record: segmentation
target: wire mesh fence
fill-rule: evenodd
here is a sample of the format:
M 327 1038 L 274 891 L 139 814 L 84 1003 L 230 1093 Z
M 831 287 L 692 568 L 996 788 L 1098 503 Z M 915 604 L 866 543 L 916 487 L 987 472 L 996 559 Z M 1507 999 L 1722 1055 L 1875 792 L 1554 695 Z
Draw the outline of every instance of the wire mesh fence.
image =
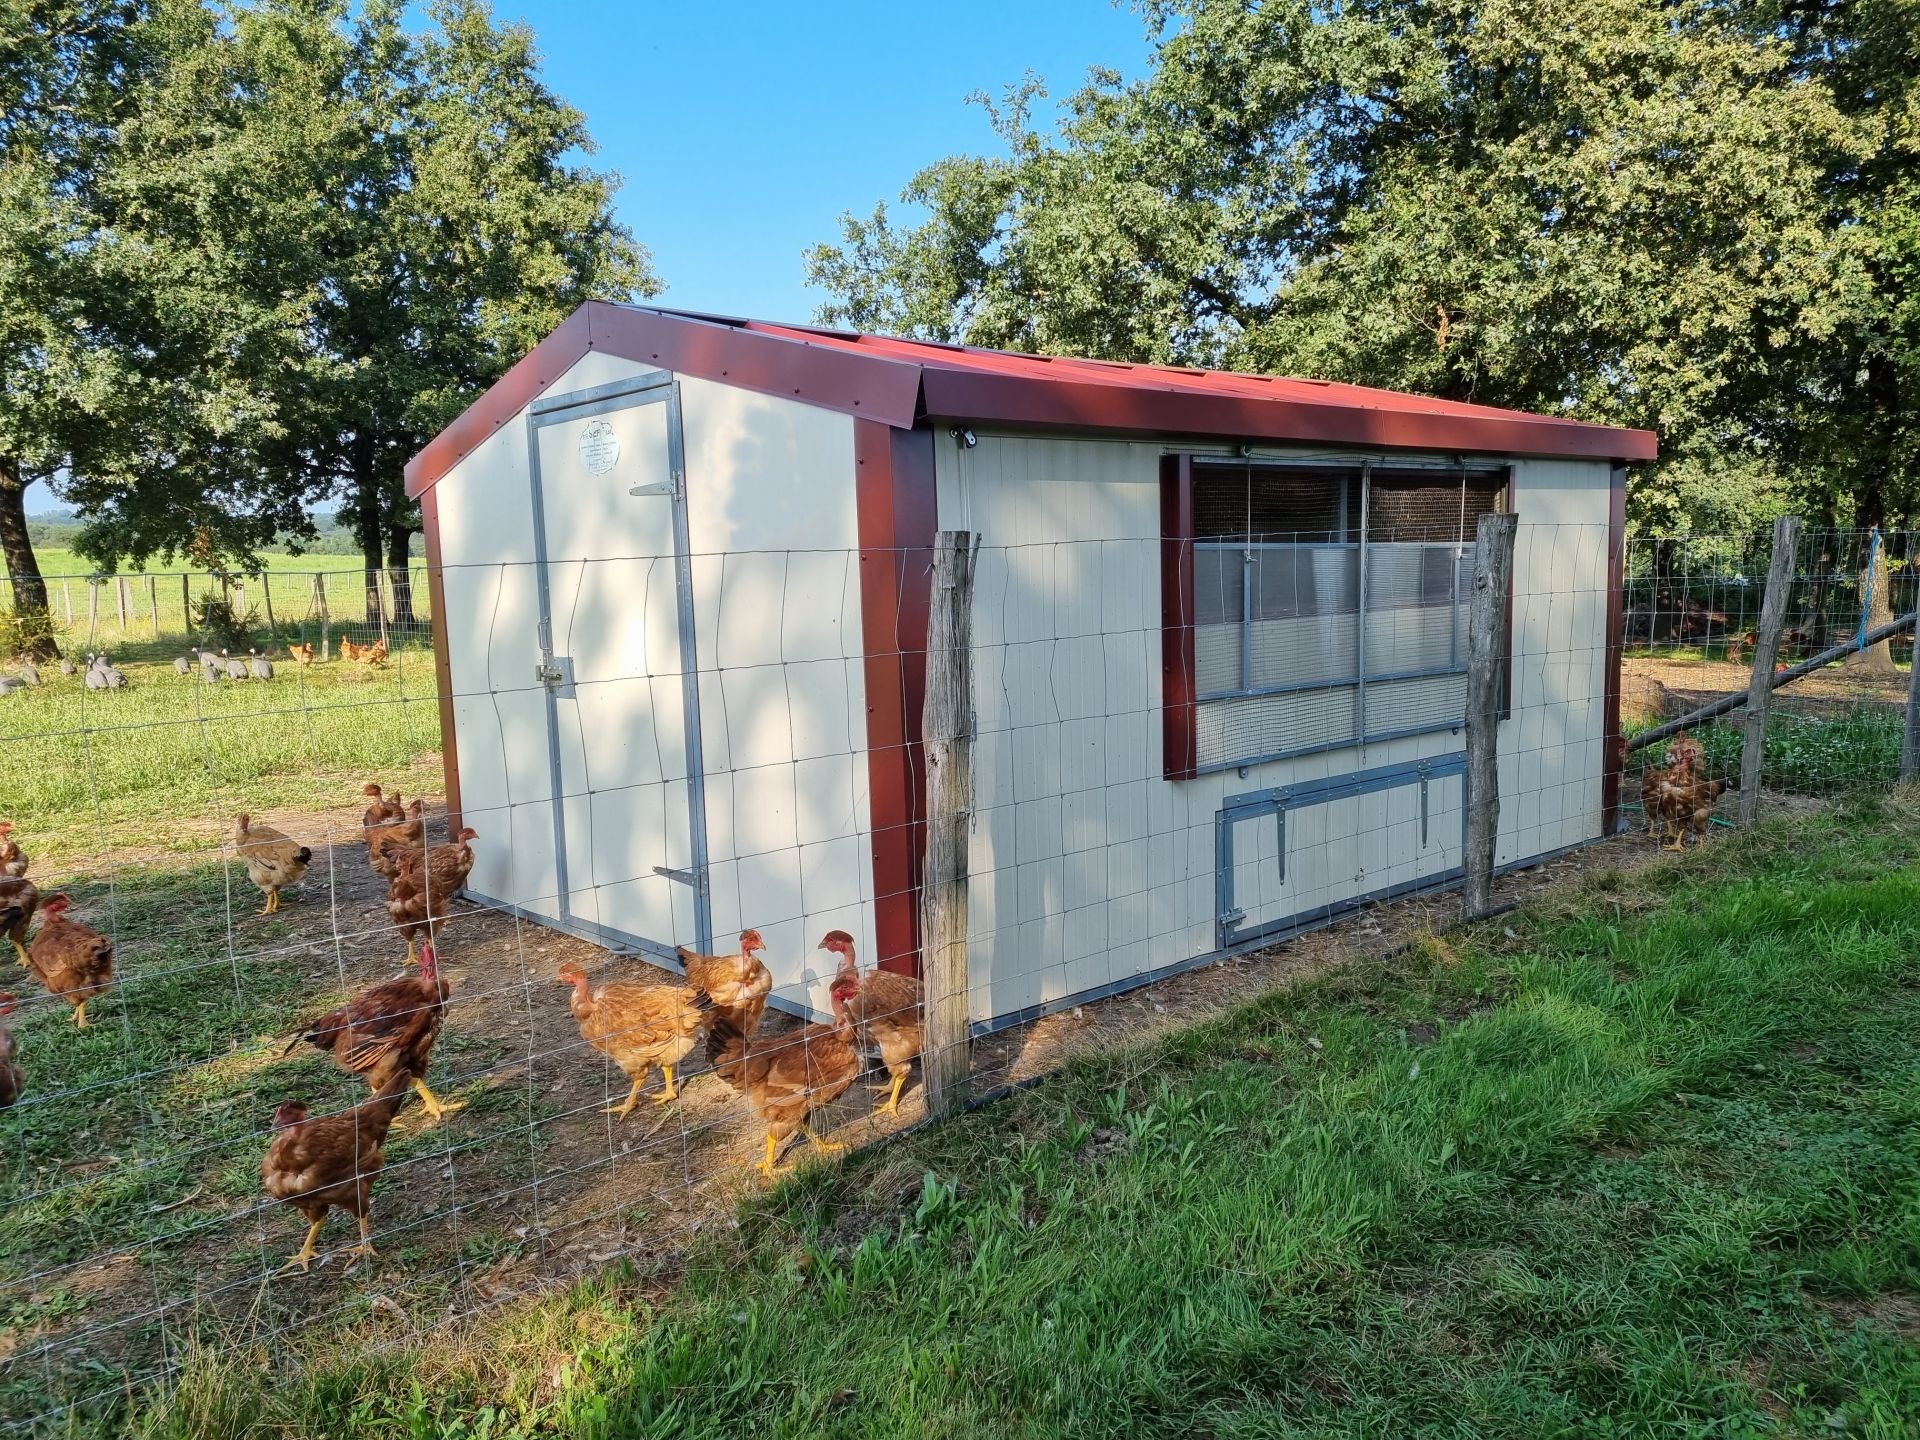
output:
M 778 1164 L 890 1135 L 924 1118 L 925 1027 L 913 986 L 928 798 L 918 732 L 928 632 L 904 604 L 885 633 L 863 601 L 863 566 L 921 583 L 929 553 L 845 549 L 620 558 L 415 571 L 411 621 L 387 620 L 382 657 L 358 572 L 303 611 L 311 576 L 274 576 L 248 640 L 317 647 L 308 664 L 279 656 L 268 680 L 173 664 L 199 638 L 162 617 L 159 642 L 111 644 L 127 684 L 107 689 L 42 666 L 41 683 L 0 697 L 9 776 L 0 794 L 41 912 L 16 928 L 35 963 L 10 982 L 19 1096 L 0 1116 L 0 1423 L 14 1431 L 107 1415 L 211 1350 L 295 1359 L 328 1325 L 395 1313 L 390 1343 L 617 1261 L 668 1274 Z M 1428 934 L 1456 914 L 1466 841 L 1463 648 L 1474 573 L 1472 515 L 1415 536 L 1219 533 L 1203 568 L 1162 540 L 1148 520 L 1104 537 L 977 545 L 972 564 L 962 1071 L 975 1098 L 1256 994 L 1302 965 Z M 1523 507 L 1501 666 L 1498 852 L 1509 896 L 1633 820 L 1642 761 L 1624 762 L 1622 738 L 1740 682 L 1736 657 L 1766 558 L 1748 539 L 1633 542 L 1617 581 L 1607 523 L 1530 523 Z M 1895 778 L 1865 707 L 1904 703 L 1906 644 L 1879 670 L 1821 669 L 1805 720 L 1828 738 L 1769 761 L 1765 784 L 1794 795 Z M 1857 612 L 1912 606 L 1910 536 L 1878 541 L 1887 599 L 1860 593 L 1863 537 L 1811 537 L 1794 622 L 1815 647 Z M 439 688 L 425 620 L 430 577 L 445 589 L 448 691 Z M 1704 727 L 1705 779 L 1727 773 L 1725 727 Z M 69 931 L 70 920 L 112 943 L 110 974 Z
M 1628 737 L 1749 688 L 1772 537 L 1692 535 L 1635 538 L 1627 545 L 1623 725 Z M 1824 797 L 1839 787 L 1892 783 L 1899 776 L 1914 639 L 1910 630 L 1867 646 L 1777 690 L 1765 737 L 1763 785 L 1774 793 Z M 1796 665 L 1911 613 L 1920 594 L 1920 537 L 1908 531 L 1812 529 L 1801 532 L 1792 559 L 1776 668 Z M 1709 774 L 1735 780 L 1741 771 L 1743 718 L 1737 711 L 1694 727 Z M 1665 746 L 1648 747 L 1646 759 L 1664 760 Z

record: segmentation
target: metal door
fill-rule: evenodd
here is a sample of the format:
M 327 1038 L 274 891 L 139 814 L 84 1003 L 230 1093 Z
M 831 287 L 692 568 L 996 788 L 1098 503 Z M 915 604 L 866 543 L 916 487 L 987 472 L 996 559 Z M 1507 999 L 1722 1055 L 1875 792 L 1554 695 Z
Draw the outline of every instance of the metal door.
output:
M 1227 797 L 1216 817 L 1218 949 L 1226 950 L 1293 931 L 1372 901 L 1445 881 L 1458 873 L 1464 852 L 1464 756 L 1455 754 Z
M 558 915 L 562 923 L 619 944 L 669 957 L 676 942 L 711 949 L 707 856 L 684 464 L 678 386 L 666 371 L 538 402 L 529 408 L 528 435 L 540 587 L 537 679 L 545 689 L 553 783 Z

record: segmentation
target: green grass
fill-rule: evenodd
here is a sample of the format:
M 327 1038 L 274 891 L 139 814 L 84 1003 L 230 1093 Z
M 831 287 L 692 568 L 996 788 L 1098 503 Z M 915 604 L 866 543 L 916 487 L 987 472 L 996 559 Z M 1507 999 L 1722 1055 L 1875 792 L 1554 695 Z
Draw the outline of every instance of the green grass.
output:
M 1884 705 L 1860 704 L 1835 713 L 1798 713 L 1778 708 L 1769 713 L 1763 753 L 1762 785 L 1776 791 L 1823 796 L 1858 788 L 1888 786 L 1898 779 L 1905 718 L 1900 710 Z M 1707 775 L 1739 780 L 1745 745 L 1741 715 L 1695 728 L 1706 754 Z M 1629 758 L 1629 771 L 1648 764 L 1665 764 L 1667 742 L 1659 742 Z M 1650 721 L 1623 724 L 1628 738 L 1655 723 Z
M 357 574 L 359 563 L 358 556 L 334 554 L 306 554 L 298 556 L 270 553 L 260 557 L 268 574 L 305 574 L 322 573 Z M 96 573 L 96 565 L 72 551 L 61 547 L 37 547 L 36 555 L 42 574 L 48 577 L 83 577 Z M 206 568 L 183 559 L 166 562 L 154 558 L 137 573 L 171 576 L 182 574 L 204 575 Z
M 0 743 L 5 749 L 7 778 L 0 812 L 15 822 L 22 843 L 39 863 L 92 856 L 128 847 L 199 848 L 206 838 L 183 830 L 181 821 L 222 822 L 238 810 L 267 814 L 278 807 L 320 808 L 351 799 L 365 777 L 430 791 L 439 789 L 439 724 L 432 656 L 425 648 L 406 648 L 381 672 L 338 661 L 305 669 L 280 662 L 273 682 L 209 685 L 174 673 L 170 660 L 114 657 L 131 681 L 126 689 L 96 693 L 47 667 L 44 686 L 0 699 Z
M 1167 1041 L 1099 1057 L 1010 1100 L 790 1182 L 746 1211 L 739 1232 L 705 1238 L 674 1282 L 615 1276 L 433 1340 L 369 1348 L 354 1326 L 309 1335 L 277 1365 L 201 1349 L 178 1388 L 96 1418 L 100 1426 L 152 1437 L 219 1435 L 1293 1436 L 1910 1435 L 1920 1410 L 1920 1354 L 1910 1325 L 1920 1274 L 1920 814 L 1910 800 L 1865 801 L 1772 827 L 1632 878 L 1603 871 L 1568 898 L 1260 1002 Z

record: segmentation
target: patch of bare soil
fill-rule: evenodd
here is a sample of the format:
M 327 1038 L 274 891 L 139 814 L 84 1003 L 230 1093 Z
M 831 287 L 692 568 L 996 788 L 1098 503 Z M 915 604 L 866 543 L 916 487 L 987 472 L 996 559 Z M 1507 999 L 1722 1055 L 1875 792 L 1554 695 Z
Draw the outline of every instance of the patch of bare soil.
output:
M 268 1142 L 264 1121 L 285 1082 L 265 1079 L 249 1098 L 264 1122 L 253 1145 L 224 1162 L 242 1181 L 181 1206 L 176 1240 L 74 1266 L 63 1287 L 85 1291 L 85 1307 L 42 1323 L 15 1355 L 51 1378 L 85 1364 L 124 1365 L 135 1378 L 179 1352 L 177 1333 L 190 1323 L 232 1342 L 271 1346 L 328 1314 L 403 1313 L 410 1327 L 433 1323 L 624 1261 L 644 1275 L 672 1276 L 691 1241 L 709 1226 L 731 1225 L 739 1201 L 754 1189 L 764 1132 L 745 1103 L 694 1059 L 681 1074 L 681 1098 L 658 1106 L 659 1074 L 626 1121 L 603 1112 L 626 1095 L 625 1076 L 582 1041 L 555 972 L 577 960 L 597 979 L 675 984 L 669 971 L 499 912 L 465 906 L 437 947 L 455 993 L 429 1078 L 436 1092 L 467 1107 L 433 1124 L 413 1101 L 403 1109 L 373 1201 L 378 1257 L 347 1273 L 340 1251 L 353 1239 L 351 1220 L 336 1213 L 322 1237 L 324 1259 L 309 1274 L 273 1272 L 300 1241 L 300 1218 L 261 1197 L 246 1178 Z M 1458 892 L 1439 892 L 1383 904 L 1267 949 L 1223 959 L 1127 994 L 1087 1003 L 975 1042 L 971 1056 L 976 1094 L 1046 1074 L 1078 1056 L 1146 1040 L 1359 958 L 1382 957 L 1447 928 L 1458 915 Z M 254 917 L 251 890 L 235 893 L 234 953 L 271 952 L 302 975 L 314 1014 L 397 971 L 402 949 L 384 914 L 385 883 L 367 869 L 363 845 L 342 839 L 318 853 L 309 879 L 275 917 Z M 895 1118 L 876 1113 L 887 1083 L 878 1063 L 815 1123 L 835 1140 L 861 1146 L 918 1123 L 925 1115 L 917 1072 Z M 1651 844 L 1629 835 L 1499 878 L 1496 901 L 1528 901 L 1595 870 L 1635 867 L 1654 858 Z M 358 832 L 354 810 L 271 817 L 288 834 L 344 836 Z M 278 1065 L 279 1041 L 241 1054 L 245 1064 Z M 1087 1147 L 1092 1161 L 1116 1142 L 1097 1133 Z M 769 1011 L 770 1032 L 799 1023 Z M 342 1079 L 343 1104 L 365 1093 Z M 920 1180 L 902 1171 L 903 1194 Z
M 1848 1330 L 1862 1323 L 1884 1330 L 1904 1341 L 1920 1341 L 1920 1295 L 1905 1290 L 1893 1290 L 1869 1297 L 1827 1297 L 1818 1303 L 1840 1329 Z
M 1623 713 L 1661 720 L 1675 718 L 1720 698 L 1746 690 L 1751 682 L 1751 667 L 1718 660 L 1687 660 L 1652 657 L 1623 658 L 1621 681 Z M 1830 666 L 1797 680 L 1776 692 L 1775 705 L 1812 714 L 1842 710 L 1864 703 L 1904 706 L 1909 682 L 1905 673 L 1839 665 Z

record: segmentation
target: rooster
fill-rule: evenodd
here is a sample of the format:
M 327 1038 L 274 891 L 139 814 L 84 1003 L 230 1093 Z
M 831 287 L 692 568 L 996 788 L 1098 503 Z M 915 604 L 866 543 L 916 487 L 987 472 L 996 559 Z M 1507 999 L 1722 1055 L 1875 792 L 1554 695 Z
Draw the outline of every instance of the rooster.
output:
M 22 879 L 28 872 L 29 858 L 13 837 L 14 825 L 9 821 L 0 820 L 0 877 Z
M 72 902 L 66 894 L 56 894 L 41 903 L 42 922 L 28 947 L 28 964 L 49 992 L 64 997 L 73 1007 L 76 1028 L 88 1028 L 87 1003 L 110 986 L 113 978 L 113 949 L 111 940 L 93 929 L 65 917 Z
M 269 826 L 253 823 L 249 815 L 241 812 L 233 821 L 229 838 L 245 866 L 249 879 L 266 897 L 266 904 L 258 915 L 274 914 L 280 907 L 280 893 L 283 887 L 298 883 L 303 877 L 311 861 L 312 851 Z
M 745 1097 L 767 1128 L 765 1156 L 756 1168 L 769 1180 L 781 1171 L 774 1163 L 781 1143 L 799 1133 L 824 1152 L 842 1150 L 844 1145 L 819 1139 L 808 1125 L 809 1116 L 833 1102 L 850 1087 L 863 1068 L 848 1003 L 858 991 L 858 978 L 843 972 L 834 979 L 830 991 L 834 1022 L 808 1025 L 801 1030 L 757 1042 L 724 1017 L 715 1017 L 708 1031 L 708 1056 L 721 1080 Z
M 856 967 L 853 936 L 842 930 L 833 930 L 824 937 L 819 948 L 840 956 L 840 977 L 853 977 L 857 988 L 848 1000 L 848 1009 L 862 1044 L 878 1049 L 891 1077 L 891 1091 L 884 1113 L 897 1116 L 900 1094 L 923 1045 L 922 988 L 916 977 L 878 969 L 862 974 Z
M 674 1069 L 698 1044 L 707 1025 L 708 998 L 692 986 L 607 983 L 592 987 L 583 968 L 572 961 L 562 965 L 556 978 L 573 988 L 568 1005 L 586 1042 L 615 1061 L 632 1082 L 624 1102 L 605 1111 L 623 1121 L 637 1105 L 644 1082 L 654 1065 L 663 1070 L 664 1090 L 654 1103 L 665 1104 L 678 1098 Z
M 0 932 L 11 944 L 21 965 L 30 965 L 25 943 L 28 928 L 40 903 L 40 894 L 34 883 L 26 879 L 0 876 Z
M 4 1024 L 0 1024 L 0 1108 L 6 1108 L 15 1103 L 25 1089 L 25 1075 L 16 1058 L 16 1046 L 11 1032 Z M 17 1009 L 17 999 L 12 993 L 0 993 L 0 1021 Z
M 289 1101 L 277 1106 L 273 1121 L 274 1134 L 262 1163 L 262 1184 L 268 1195 L 295 1208 L 310 1222 L 302 1248 L 280 1269 L 307 1269 L 316 1254 L 314 1243 L 332 1207 L 352 1213 L 359 1222 L 360 1241 L 346 1252 L 357 1259 L 376 1254 L 370 1238 L 370 1204 L 373 1185 L 384 1165 L 383 1145 L 408 1088 L 404 1075 L 394 1074 L 369 1101 L 345 1113 L 310 1119 L 305 1102 Z
M 349 1073 L 363 1075 L 377 1093 L 395 1076 L 407 1077 L 432 1121 L 464 1108 L 465 1102 L 442 1102 L 425 1081 L 431 1050 L 441 1030 L 452 986 L 437 975 L 437 960 L 431 942 L 422 951 L 419 973 L 374 984 L 344 1005 L 317 1018 L 290 1041 L 287 1051 L 304 1042 L 330 1054 Z
M 739 933 L 740 953 L 728 956 L 708 956 L 682 946 L 676 949 L 688 983 L 707 994 L 716 1014 L 723 1017 L 744 1035 L 751 1036 L 758 1030 L 772 986 L 772 977 L 765 964 L 757 958 L 766 945 L 757 929 L 748 928 Z

